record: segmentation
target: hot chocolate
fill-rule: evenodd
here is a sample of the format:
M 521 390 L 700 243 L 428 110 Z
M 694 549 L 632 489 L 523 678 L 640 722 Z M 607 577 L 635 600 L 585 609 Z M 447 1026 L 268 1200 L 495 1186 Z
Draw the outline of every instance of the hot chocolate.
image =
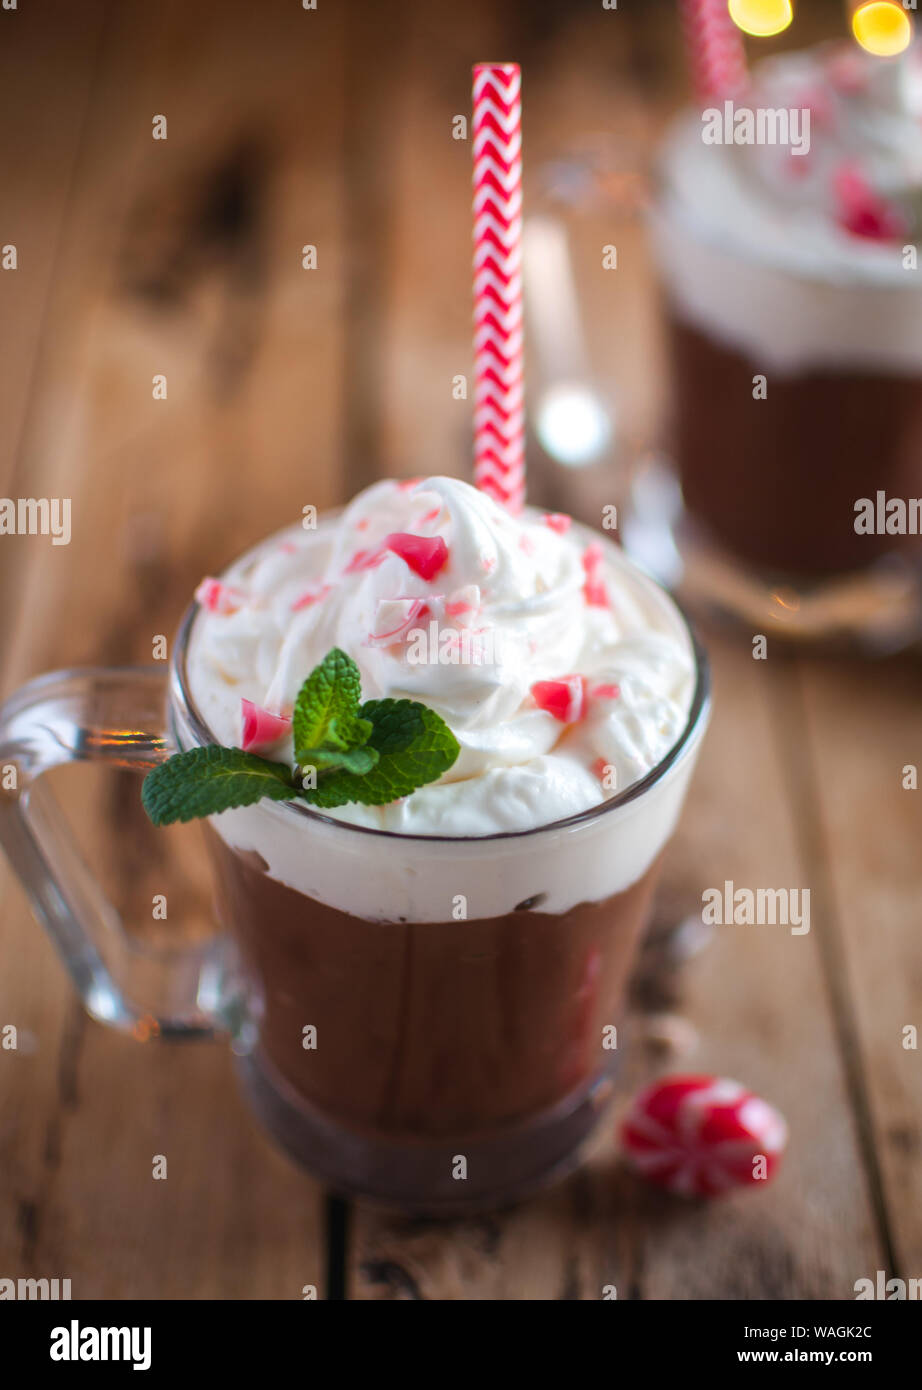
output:
M 869 572 L 883 557 L 918 556 L 918 541 L 856 532 L 856 504 L 881 490 L 900 499 L 922 495 L 922 279 L 917 245 L 922 239 L 922 168 L 918 136 L 922 97 L 922 48 L 894 60 L 883 60 L 834 44 L 769 60 L 758 67 L 742 105 L 757 111 L 810 112 L 810 146 L 806 153 L 778 144 L 708 144 L 701 113 L 682 117 L 665 145 L 662 192 L 652 221 L 657 258 L 667 292 L 675 385 L 673 447 L 693 537 L 772 585 L 787 581 L 807 594 L 840 577 Z
M 706 682 L 685 624 L 667 597 L 624 559 L 618 547 L 558 517 L 529 512 L 517 520 L 466 484 L 437 477 L 415 485 L 380 483 L 315 531 L 293 530 L 270 540 L 202 591 L 203 604 L 192 629 L 186 675 L 188 701 L 213 738 L 229 746 L 241 741 L 241 700 L 284 717 L 303 677 L 332 645 L 356 660 L 367 697 L 420 699 L 441 714 L 461 744 L 460 758 L 442 779 L 384 806 L 344 805 L 325 815 L 305 806 L 262 803 L 212 816 L 207 837 L 216 872 L 219 916 L 238 942 L 251 993 L 240 1047 L 247 1086 L 270 1128 L 295 1155 L 336 1185 L 417 1210 L 461 1209 L 510 1198 L 568 1164 L 597 1117 L 618 1052 L 621 998 L 652 896 L 658 861 L 677 818 L 704 722 Z M 178 728 L 180 745 L 195 741 L 195 730 Z

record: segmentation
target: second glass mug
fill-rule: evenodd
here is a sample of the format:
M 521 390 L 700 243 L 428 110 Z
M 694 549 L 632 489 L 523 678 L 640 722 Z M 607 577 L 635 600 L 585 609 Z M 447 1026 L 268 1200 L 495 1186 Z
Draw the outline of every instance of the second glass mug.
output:
M 117 1028 L 167 1038 L 229 1036 L 250 1105 L 280 1146 L 335 1189 L 422 1214 L 462 1212 L 508 1202 L 570 1170 L 611 1094 L 621 1000 L 647 919 L 662 851 L 677 821 L 708 715 L 710 674 L 694 635 L 695 689 L 685 729 L 671 751 L 645 778 L 598 807 L 536 830 L 465 838 L 404 836 L 336 821 L 304 805 L 263 802 L 246 810 L 256 839 L 312 867 L 309 896 L 272 876 L 258 848 L 206 826 L 221 931 L 203 945 L 159 955 L 135 946 L 71 842 L 43 773 L 62 763 L 93 760 L 144 772 L 173 751 L 215 741 L 190 696 L 186 675 L 187 645 L 199 606 L 193 603 L 181 623 L 170 668 L 76 669 L 43 675 L 22 688 L 0 711 L 0 766 L 15 767 L 16 788 L 0 795 L 0 839 L 91 1016 Z M 624 869 L 614 896 L 596 891 L 620 866 Z

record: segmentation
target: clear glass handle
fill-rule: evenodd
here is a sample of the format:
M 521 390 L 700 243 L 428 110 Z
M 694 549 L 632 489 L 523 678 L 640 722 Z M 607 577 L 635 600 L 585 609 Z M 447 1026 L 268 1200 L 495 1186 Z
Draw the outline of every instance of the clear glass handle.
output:
M 117 668 L 53 672 L 24 685 L 0 710 L 0 841 L 24 886 L 36 915 L 49 931 L 88 1011 L 98 1020 L 140 1036 L 211 1036 L 216 1030 L 233 1029 L 239 986 L 234 954 L 226 938 L 218 936 L 184 950 L 155 951 L 132 940 L 123 929 L 120 918 L 83 861 L 43 774 L 61 763 L 92 760 L 144 773 L 170 752 L 165 732 L 168 674 L 164 667 Z

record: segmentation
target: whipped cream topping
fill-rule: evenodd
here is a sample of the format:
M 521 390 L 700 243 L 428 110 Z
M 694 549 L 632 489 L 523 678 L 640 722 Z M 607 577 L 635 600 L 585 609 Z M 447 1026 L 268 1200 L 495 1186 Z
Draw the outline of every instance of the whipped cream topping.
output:
M 193 626 L 187 668 L 191 694 L 217 741 L 241 745 L 244 700 L 276 717 L 289 715 L 300 684 L 334 645 L 348 652 L 360 669 L 363 698 L 412 698 L 435 708 L 458 738 L 462 753 L 442 779 L 382 808 L 348 805 L 329 813 L 340 820 L 409 835 L 477 836 L 532 829 L 591 808 L 626 789 L 660 762 L 684 731 L 693 691 L 694 663 L 686 627 L 668 597 L 628 562 L 615 544 L 561 518 L 530 511 L 515 519 L 465 482 L 437 476 L 414 484 L 382 482 L 362 493 L 347 509 L 310 530 L 295 527 L 266 542 L 200 591 L 203 606 Z M 283 733 L 271 747 L 254 750 L 283 762 L 294 757 L 289 734 Z
M 735 107 L 810 110 L 810 151 L 799 156 L 780 144 L 705 144 L 700 111 L 683 115 L 667 138 L 662 161 L 663 185 L 653 221 L 659 261 L 670 292 L 684 316 L 735 346 L 764 355 L 766 365 L 794 370 L 813 365 L 861 365 L 914 373 L 922 364 L 922 271 L 907 265 L 903 248 L 922 240 L 922 45 L 917 44 L 898 59 L 879 59 L 850 44 L 835 43 L 771 58 L 754 67 L 751 88 Z
M 667 148 L 667 170 L 671 193 L 696 226 L 774 262 L 829 279 L 867 278 L 906 284 L 902 247 L 917 240 L 922 230 L 922 142 L 920 136 L 922 89 L 922 46 L 917 45 L 898 60 L 880 60 L 850 45 L 829 44 L 810 50 L 779 56 L 755 66 L 750 91 L 736 102 L 737 107 L 810 110 L 810 149 L 800 156 L 781 144 L 704 144 L 699 112 L 681 124 Z M 854 217 L 849 184 L 865 187 L 866 203 L 887 215 L 864 225 Z

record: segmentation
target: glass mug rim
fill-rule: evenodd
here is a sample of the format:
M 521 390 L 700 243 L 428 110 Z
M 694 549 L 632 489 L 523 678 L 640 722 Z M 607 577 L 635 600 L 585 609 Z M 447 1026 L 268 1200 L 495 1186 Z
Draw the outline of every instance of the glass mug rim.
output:
M 402 842 L 433 844 L 481 844 L 522 839 L 546 832 L 575 830 L 618 810 L 641 797 L 655 786 L 693 747 L 707 720 L 711 702 L 711 675 L 709 659 L 684 609 L 659 583 L 626 556 L 625 561 L 638 570 L 644 580 L 662 592 L 678 613 L 692 654 L 695 670 L 695 686 L 686 722 L 680 735 L 660 761 L 643 777 L 607 801 L 572 815 L 522 830 L 493 832 L 485 835 L 428 835 L 387 830 L 340 820 L 305 804 L 290 802 L 271 802 L 273 811 L 354 833 Z M 193 626 L 202 606 L 197 599 L 193 599 L 184 613 L 175 638 L 170 674 L 170 722 L 175 726 L 173 705 L 176 701 L 198 745 L 213 746 L 218 742 L 192 696 L 187 673 L 188 645 Z

